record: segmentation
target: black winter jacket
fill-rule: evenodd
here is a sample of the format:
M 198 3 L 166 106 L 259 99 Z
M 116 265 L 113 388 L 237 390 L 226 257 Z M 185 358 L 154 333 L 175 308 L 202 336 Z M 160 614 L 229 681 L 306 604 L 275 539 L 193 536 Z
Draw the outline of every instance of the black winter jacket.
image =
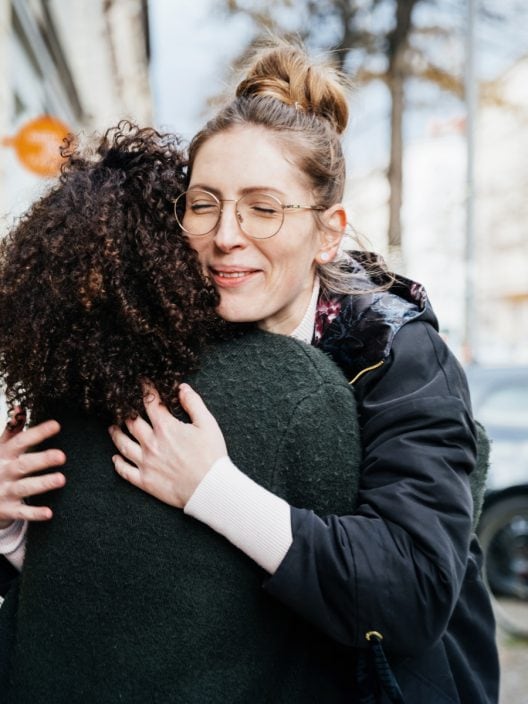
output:
M 492 704 L 498 701 L 499 675 L 493 612 L 481 575 L 482 555 L 472 529 L 473 509 L 468 477 L 476 463 L 475 431 L 465 373 L 439 335 L 437 321 L 421 286 L 397 276 L 388 291 L 320 300 L 316 330 L 320 338 L 317 344 L 334 358 L 355 386 L 364 450 L 357 511 L 351 516 L 318 516 L 310 510 L 292 510 L 293 544 L 276 573 L 265 583 L 265 589 L 342 644 L 364 648 L 366 633 L 375 629 L 383 635 L 385 647 L 407 704 Z M 361 278 L 363 255 L 354 254 Z M 330 323 L 328 311 L 338 314 Z

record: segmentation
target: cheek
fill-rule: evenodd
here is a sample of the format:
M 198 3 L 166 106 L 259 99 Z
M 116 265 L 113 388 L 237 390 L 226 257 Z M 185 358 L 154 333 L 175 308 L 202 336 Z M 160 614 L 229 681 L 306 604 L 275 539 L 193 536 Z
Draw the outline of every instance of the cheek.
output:
M 315 270 L 315 259 L 318 249 L 318 241 L 309 233 L 302 233 L 301 237 L 295 233 L 287 239 L 285 238 L 273 252 L 270 258 L 273 264 L 273 268 L 283 276 L 287 276 L 290 280 L 297 279 L 304 280 L 311 272 Z
M 199 240 L 201 239 L 195 238 L 190 238 L 190 236 L 187 240 L 188 243 L 191 248 L 198 253 L 199 256 L 204 247 L 203 246 L 204 243 Z
M 203 241 L 199 239 L 195 238 L 196 239 L 189 239 L 188 241 L 191 248 L 197 253 L 199 262 L 204 266 L 204 262 L 207 250 L 207 242 Z

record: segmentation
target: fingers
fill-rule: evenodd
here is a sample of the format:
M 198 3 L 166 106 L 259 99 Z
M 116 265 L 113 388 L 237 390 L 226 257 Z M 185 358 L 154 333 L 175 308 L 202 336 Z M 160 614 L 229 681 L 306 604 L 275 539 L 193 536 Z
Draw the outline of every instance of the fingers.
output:
M 145 410 L 154 430 L 159 429 L 168 415 L 172 417 L 166 406 L 163 403 L 155 387 L 151 385 L 144 385 L 143 389 L 144 393 L 144 404 Z
M 52 449 L 44 451 L 32 453 L 27 453 L 22 455 L 15 461 L 10 462 L 5 473 L 14 478 L 30 474 L 53 467 L 63 465 L 66 461 L 66 455 L 60 450 Z
M 14 498 L 21 499 L 47 492 L 64 486 L 66 482 L 65 476 L 60 473 L 53 473 L 35 477 L 25 478 L 13 483 L 11 493 Z
M 51 519 L 53 514 L 50 508 L 45 506 L 33 506 L 24 504 L 23 499 L 63 487 L 67 481 L 63 473 L 53 473 L 35 477 L 26 477 L 5 483 L 2 488 L 2 493 L 0 497 L 0 528 L 7 527 L 13 520 L 43 521 Z
M 208 425 L 212 422 L 217 424 L 214 418 L 199 395 L 187 383 L 181 383 L 179 389 L 179 399 L 182 406 L 189 416 L 192 424 L 201 427 Z M 145 394 L 144 401 L 145 410 L 155 432 L 162 427 L 169 417 L 172 422 L 180 422 L 174 417 L 163 403 L 155 387 L 151 385 L 144 385 L 144 390 Z
M 121 430 L 116 426 L 110 426 L 109 431 L 110 435 L 115 446 L 119 453 L 125 457 L 131 462 L 137 465 L 141 464 L 143 457 L 142 446 L 130 438 Z M 133 423 L 136 421 L 127 421 L 127 427 L 129 422 Z
M 119 455 L 116 455 L 112 458 L 116 472 L 124 479 L 140 489 L 144 489 L 143 482 L 143 477 L 141 471 L 136 467 L 134 467 L 128 463 Z
M 52 518 L 52 511 L 46 506 L 27 506 L 22 499 L 62 487 L 66 480 L 62 473 L 56 472 L 37 477 L 29 476 L 36 472 L 64 464 L 67 459 L 61 450 L 53 449 L 36 452 L 26 452 L 31 448 L 56 434 L 60 431 L 60 425 L 55 421 L 48 421 L 21 432 L 25 422 L 25 415 L 21 409 L 13 409 L 17 423 L 8 427 L 0 439 L 0 469 L 1 473 L 0 490 L 0 526 L 9 525 L 13 520 L 42 521 Z
M 127 419 L 125 422 L 127 428 L 133 437 L 141 443 L 144 443 L 151 439 L 153 432 L 152 426 L 140 416 L 138 416 L 134 419 Z
M 18 432 L 15 436 L 12 432 L 5 443 L 1 447 L 3 459 L 15 458 L 29 450 L 32 446 L 37 445 L 56 434 L 60 431 L 60 426 L 56 421 L 50 420 L 28 429 L 23 432 Z M 64 463 L 60 461 L 55 464 L 61 464 Z
M 200 395 L 196 392 L 187 384 L 184 383 L 179 386 L 179 399 L 182 406 L 189 416 L 193 425 L 200 427 L 206 427 L 212 423 L 216 425 L 216 421 L 211 413 L 210 413 Z
M 13 509 L 10 517 L 12 521 L 16 520 L 37 521 L 43 521 L 50 520 L 53 516 L 53 512 L 49 507 L 41 506 L 32 506 L 22 503 L 18 503 Z

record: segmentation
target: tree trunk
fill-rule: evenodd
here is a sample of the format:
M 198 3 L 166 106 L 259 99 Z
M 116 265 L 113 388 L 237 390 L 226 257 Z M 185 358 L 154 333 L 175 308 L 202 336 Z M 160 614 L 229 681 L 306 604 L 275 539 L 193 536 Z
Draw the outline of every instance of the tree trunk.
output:
M 387 176 L 390 190 L 389 201 L 389 213 L 388 236 L 389 256 L 393 267 L 398 268 L 403 265 L 402 249 L 401 210 L 403 199 L 403 124 L 404 102 L 404 75 L 401 65 L 401 61 L 396 61 L 392 71 L 388 78 L 388 84 L 391 100 L 391 108 L 390 127 L 391 131 L 390 156 Z
M 389 221 L 388 236 L 389 254 L 393 268 L 404 268 L 402 245 L 401 210 L 403 199 L 403 117 L 405 105 L 404 87 L 406 71 L 405 56 L 409 35 L 412 27 L 411 22 L 412 11 L 418 0 L 396 0 L 396 16 L 394 29 L 388 34 L 388 56 L 389 62 L 386 79 L 391 99 L 391 144 L 388 177 L 390 191 L 389 204 Z

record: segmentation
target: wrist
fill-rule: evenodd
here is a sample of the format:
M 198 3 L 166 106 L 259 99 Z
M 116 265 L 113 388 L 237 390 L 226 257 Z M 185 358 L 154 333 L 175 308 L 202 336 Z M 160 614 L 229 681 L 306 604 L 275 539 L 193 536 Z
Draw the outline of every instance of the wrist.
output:
M 291 508 L 287 502 L 255 482 L 237 468 L 231 461 L 227 455 L 215 462 L 208 473 L 184 508 L 185 513 L 204 523 L 225 537 L 269 573 L 273 574 L 284 558 L 292 543 Z
M 194 480 L 189 486 L 183 498 L 183 508 L 185 508 L 187 504 L 198 489 L 207 476 L 215 467 L 220 466 L 225 462 L 230 462 L 228 455 L 226 454 L 213 461 L 205 472 L 203 471 L 199 474 L 195 475 Z

